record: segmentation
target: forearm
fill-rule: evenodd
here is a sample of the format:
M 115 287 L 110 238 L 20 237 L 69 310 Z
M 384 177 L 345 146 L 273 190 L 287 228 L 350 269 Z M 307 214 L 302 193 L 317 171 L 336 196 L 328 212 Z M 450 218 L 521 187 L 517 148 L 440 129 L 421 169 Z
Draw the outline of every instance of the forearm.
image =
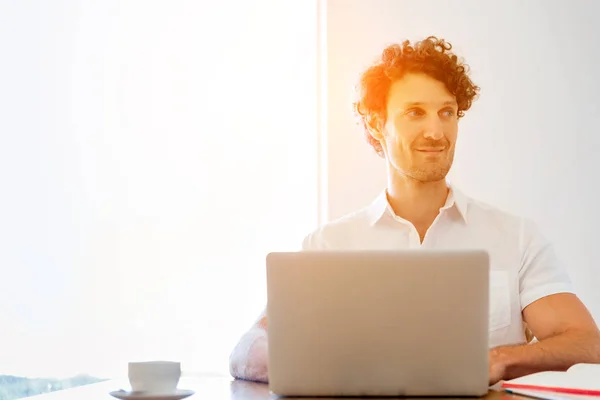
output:
M 564 371 L 574 364 L 579 363 L 600 363 L 600 334 L 596 331 L 567 331 L 567 332 L 530 344 L 515 346 L 508 346 L 491 349 L 490 357 L 503 364 L 505 373 L 503 379 L 507 380 L 537 372 L 551 370 Z
M 268 382 L 268 359 L 267 334 L 265 330 L 260 328 L 254 328 L 246 333 L 240 340 L 232 352 L 229 359 L 231 375 L 236 378 L 261 382 Z

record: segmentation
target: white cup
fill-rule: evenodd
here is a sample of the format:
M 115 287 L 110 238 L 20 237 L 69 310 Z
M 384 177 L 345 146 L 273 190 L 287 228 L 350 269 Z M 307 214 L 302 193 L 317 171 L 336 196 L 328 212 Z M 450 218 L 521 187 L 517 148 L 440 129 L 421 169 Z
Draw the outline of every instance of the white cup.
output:
M 128 376 L 132 391 L 149 392 L 156 394 L 170 394 L 175 392 L 181 375 L 181 367 L 179 362 L 167 361 L 145 361 L 143 362 L 129 362 L 128 367 Z

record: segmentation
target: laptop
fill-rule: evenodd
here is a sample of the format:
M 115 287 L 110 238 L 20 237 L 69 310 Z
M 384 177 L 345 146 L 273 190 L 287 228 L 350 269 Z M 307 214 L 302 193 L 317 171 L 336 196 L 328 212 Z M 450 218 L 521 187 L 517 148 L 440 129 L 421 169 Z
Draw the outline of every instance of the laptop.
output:
M 488 342 L 489 296 L 489 258 L 486 251 L 404 250 L 400 251 L 314 251 L 269 253 L 266 259 L 269 384 L 270 391 L 279 396 L 347 397 L 358 396 L 483 396 L 489 389 Z

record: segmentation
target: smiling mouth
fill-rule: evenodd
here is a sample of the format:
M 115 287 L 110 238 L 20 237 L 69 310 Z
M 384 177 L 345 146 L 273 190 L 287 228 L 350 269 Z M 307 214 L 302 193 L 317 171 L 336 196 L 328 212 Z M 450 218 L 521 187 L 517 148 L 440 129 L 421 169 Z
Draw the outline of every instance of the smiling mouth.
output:
M 417 149 L 418 152 L 427 153 L 440 153 L 444 151 L 446 149 L 442 148 L 437 148 L 439 149 Z

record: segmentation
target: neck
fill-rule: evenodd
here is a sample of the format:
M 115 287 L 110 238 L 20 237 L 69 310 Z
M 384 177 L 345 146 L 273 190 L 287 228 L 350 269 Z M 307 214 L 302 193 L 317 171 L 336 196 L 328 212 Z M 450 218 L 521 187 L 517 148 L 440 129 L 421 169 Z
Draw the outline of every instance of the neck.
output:
M 388 180 L 387 193 L 388 201 L 394 212 L 398 216 L 410 222 L 414 225 L 424 227 L 426 230 L 431 224 L 438 214 L 440 209 L 446 202 L 449 190 L 445 179 L 429 182 L 422 182 L 406 176 L 397 174 L 388 174 Z

